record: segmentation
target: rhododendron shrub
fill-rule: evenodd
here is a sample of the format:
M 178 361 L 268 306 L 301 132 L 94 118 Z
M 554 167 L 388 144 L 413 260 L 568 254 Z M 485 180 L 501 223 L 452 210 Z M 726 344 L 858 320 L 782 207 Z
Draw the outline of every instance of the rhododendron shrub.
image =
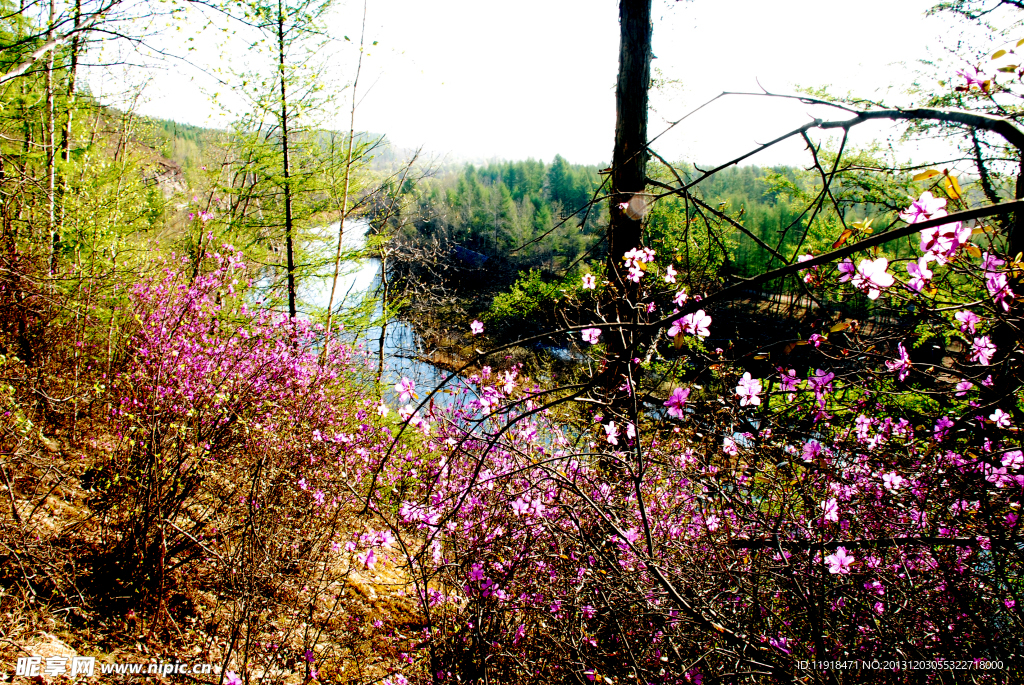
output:
M 187 260 L 168 262 L 159 277 L 135 285 L 130 296 L 136 327 L 126 346 L 130 356 L 122 372 L 112 380 L 117 398 L 111 418 L 119 442 L 111 462 L 105 506 L 121 534 L 122 551 L 137 563 L 134 572 L 154 582 L 164 570 L 195 560 L 217 561 L 215 557 L 233 552 L 222 545 L 247 524 L 266 518 L 276 525 L 288 520 L 287 532 L 260 542 L 283 552 L 301 541 L 311 523 L 345 505 L 352 491 L 338 483 L 358 481 L 369 460 L 368 453 L 391 441 L 370 419 L 371 403 L 353 389 L 361 359 L 344 346 L 332 346 L 328 359 L 321 356 L 322 331 L 315 325 L 250 306 L 241 295 L 249 276 L 240 254 L 227 245 L 207 259 L 203 271 L 194 278 Z
M 846 319 L 840 311 L 811 311 L 821 327 L 810 345 L 772 344 L 759 349 L 706 351 L 729 288 L 682 298 L 653 277 L 656 254 L 640 250 L 629 257 L 642 300 L 632 304 L 639 316 L 658 310 L 673 313 L 638 325 L 666 332 L 676 345 L 680 373 L 669 388 L 641 364 L 653 335 L 637 344 L 624 376 L 609 382 L 598 365 L 589 382 L 544 391 L 512 371 L 479 373 L 448 413 L 433 413 L 436 427 L 422 453 L 389 474 L 391 499 L 369 493 L 376 512 L 395 530 L 417 583 L 427 628 L 410 670 L 435 681 L 491 679 L 495 682 L 599 681 L 708 682 L 828 681 L 829 674 L 798 671 L 797 663 L 809 660 L 1002 660 L 1004 673 L 971 672 L 972 682 L 997 682 L 1009 672 L 1020 673 L 1024 556 L 1019 517 L 1024 486 L 1020 340 L 1005 333 L 1021 327 L 1018 293 L 1023 265 L 1002 254 L 999 235 L 964 230 L 953 214 L 948 235 L 933 197 L 923 197 L 903 214 L 918 251 L 909 263 L 928 263 L 928 280 L 889 257 L 857 254 L 856 246 L 780 268 L 785 274 L 814 268 L 814 294 L 839 303 L 863 296 L 909 313 L 897 327 Z M 584 402 L 590 424 L 564 424 L 551 411 L 564 402 Z M 894 676 L 899 682 L 944 682 L 947 674 L 906 672 Z M 922 341 L 943 342 L 942 358 L 923 360 Z M 615 321 L 604 321 L 600 330 L 617 336 Z

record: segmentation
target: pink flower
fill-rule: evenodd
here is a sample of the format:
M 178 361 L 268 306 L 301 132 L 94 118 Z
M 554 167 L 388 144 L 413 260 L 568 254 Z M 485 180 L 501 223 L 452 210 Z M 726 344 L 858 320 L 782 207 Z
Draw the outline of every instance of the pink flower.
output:
M 590 273 L 586 273 L 582 278 L 582 286 L 584 289 L 588 289 L 595 290 L 597 285 L 595 276 Z
M 961 381 L 956 384 L 956 391 L 955 395 L 959 397 L 965 396 L 969 390 L 971 390 L 975 385 L 969 381 Z
M 705 524 L 708 529 L 713 532 L 717 530 L 720 526 L 720 518 L 716 515 L 712 515 L 706 518 Z
M 921 292 L 929 283 L 933 276 L 933 272 L 927 268 L 928 263 L 936 259 L 934 255 L 930 254 L 926 254 L 920 258 L 917 262 L 908 262 L 906 269 L 911 278 L 906 285 L 916 292 Z
M 483 333 L 484 329 L 484 325 L 479 320 L 475 320 L 471 323 L 470 328 L 471 332 L 474 336 Z
M 816 333 L 809 336 L 808 342 L 816 348 L 820 347 L 822 341 L 827 340 L 819 334 Z
M 400 393 L 399 402 L 405 402 L 412 398 L 416 398 L 415 389 L 415 382 L 405 376 L 393 387 L 396 392 Z
M 839 282 L 845 282 L 851 280 L 856 273 L 856 268 L 851 260 L 847 258 L 836 267 L 839 272 L 840 274 Z
M 883 474 L 882 478 L 885 489 L 892 491 L 898 490 L 906 479 L 894 472 Z
M 738 385 L 735 390 L 740 399 L 740 406 L 752 405 L 756 406 L 762 404 L 759 395 L 762 390 L 761 382 L 757 379 L 752 379 L 750 372 L 745 372 Z
M 1009 428 L 1012 424 L 1012 422 L 1009 414 L 998 408 L 989 417 L 990 420 L 994 422 L 997 427 L 1005 429 Z
M 989 365 L 992 357 L 997 351 L 996 345 L 992 344 L 988 336 L 983 336 L 974 338 L 970 358 L 971 361 L 976 361 L 983 365 Z
M 688 334 L 702 337 L 706 337 L 710 335 L 708 328 L 712 320 L 710 316 L 706 315 L 705 310 L 697 310 L 696 312 L 682 316 L 682 331 Z
M 685 416 L 683 409 L 686 403 L 691 390 L 690 388 L 684 388 L 676 387 L 667 401 L 663 403 L 663 406 L 668 407 L 668 415 L 681 419 Z
M 958 311 L 955 315 L 956 320 L 961 322 L 960 328 L 961 332 L 974 334 L 976 330 L 976 325 L 982 320 L 975 314 L 969 310 Z
M 676 278 L 677 272 L 674 268 L 670 263 L 666 268 L 666 273 L 664 277 L 665 282 L 670 283 L 676 283 Z
M 885 364 L 890 371 L 898 371 L 898 379 L 902 382 L 907 376 L 911 368 L 911 361 L 902 342 L 898 344 L 898 355 L 896 360 L 892 361 L 886 359 Z
M 945 207 L 947 200 L 943 198 L 935 198 L 930 191 L 924 191 L 918 200 L 913 201 L 909 208 L 900 214 L 900 219 L 909 224 L 917 223 L 934 218 L 939 218 L 946 215 Z
M 581 330 L 581 336 L 584 341 L 592 344 L 596 344 L 601 334 L 601 330 L 598 328 L 589 328 Z
M 373 549 L 369 549 L 356 555 L 357 561 L 367 569 L 372 569 L 376 563 L 377 559 Z
M 839 546 L 834 554 L 825 557 L 825 561 L 829 566 L 829 572 L 833 574 L 848 574 L 851 566 L 855 559 L 852 555 L 849 555 L 844 547 Z
M 730 456 L 736 456 L 739 454 L 737 445 L 733 438 L 729 437 L 725 437 L 723 441 L 723 452 Z
M 606 438 L 609 443 L 613 445 L 618 445 L 618 440 L 619 432 L 615 422 L 611 420 L 608 424 L 602 425 L 606 434 Z
M 823 511 L 823 519 L 838 522 L 839 518 L 839 511 L 837 501 L 834 497 L 822 502 L 821 501 L 820 506 Z
M 857 273 L 852 280 L 852 284 L 856 287 L 867 292 L 869 299 L 873 300 L 878 298 L 882 290 L 886 289 L 894 284 L 894 278 L 887 272 L 888 260 L 883 257 L 873 260 L 863 259 L 857 269 Z
M 386 403 L 382 402 L 376 407 L 376 411 L 381 417 L 385 417 L 389 412 L 389 408 Z
M 529 503 L 521 497 L 512 503 L 512 510 L 517 516 L 521 516 L 525 514 L 529 511 Z
M 224 681 L 223 680 L 224 685 L 243 685 L 243 682 L 239 676 L 233 671 L 228 670 L 225 674 Z
M 673 299 L 675 305 L 681 307 L 685 303 L 688 298 L 685 288 L 676 293 Z

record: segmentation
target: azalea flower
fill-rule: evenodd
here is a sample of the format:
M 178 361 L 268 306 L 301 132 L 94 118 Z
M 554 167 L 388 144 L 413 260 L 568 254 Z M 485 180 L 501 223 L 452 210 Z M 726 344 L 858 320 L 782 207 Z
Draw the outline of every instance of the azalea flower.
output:
M 955 395 L 961 397 L 966 395 L 968 391 L 974 387 L 974 384 L 969 381 L 961 381 L 956 384 L 956 391 Z
M 376 408 L 377 413 L 382 417 L 384 417 L 389 413 L 389 408 L 386 403 L 382 401 Z
M 683 409 L 686 403 L 691 390 L 690 388 L 684 388 L 676 387 L 669 399 L 663 403 L 663 406 L 668 407 L 668 415 L 681 419 L 685 416 Z
M 601 334 L 601 329 L 597 328 L 589 328 L 581 330 L 581 336 L 584 341 L 592 344 L 596 344 Z
M 894 472 L 892 473 L 887 473 L 882 475 L 883 484 L 886 489 L 891 491 L 898 490 L 906 479 Z
M 924 191 L 918 200 L 914 200 L 908 209 L 900 214 L 900 219 L 909 224 L 918 223 L 929 219 L 942 217 L 947 215 L 944 208 L 946 204 L 947 200 L 943 198 L 935 198 L 930 191 Z
M 471 332 L 474 336 L 483 333 L 484 329 L 484 325 L 478 320 L 474 320 L 470 325 Z
M 720 518 L 716 515 L 712 515 L 706 518 L 705 523 L 708 529 L 713 532 L 717 530 L 720 526 Z
M 585 289 L 596 289 L 596 277 L 590 273 L 586 273 L 582 278 L 582 287 Z
M 970 310 L 964 310 L 956 313 L 954 316 L 961 324 L 960 328 L 961 332 L 974 334 L 976 330 L 976 325 L 982 320 Z
M 415 398 L 415 382 L 404 376 L 394 387 L 396 392 L 400 393 L 399 402 L 406 402 L 411 398 Z
M 676 305 L 680 307 L 685 303 L 688 298 L 685 288 L 676 293 L 673 300 Z
M 839 282 L 845 282 L 851 280 L 856 273 L 856 268 L 851 260 L 847 258 L 837 266 L 837 269 L 840 274 Z
M 998 408 L 988 418 L 993 421 L 997 427 L 1005 429 L 1011 427 L 1012 422 L 1009 414 Z
M 823 519 L 838 522 L 839 518 L 839 511 L 837 501 L 834 497 L 822 502 L 821 501 L 820 506 L 823 511 Z
M 976 361 L 983 365 L 989 365 L 991 361 L 992 356 L 996 353 L 997 349 L 995 345 L 991 343 L 989 336 L 983 336 L 974 338 L 970 358 L 971 361 Z
M 894 278 L 887 272 L 888 260 L 883 257 L 873 260 L 863 259 L 857 269 L 857 273 L 852 280 L 852 284 L 856 287 L 867 292 L 868 298 L 872 300 L 877 299 L 882 290 L 886 289 L 894 283 Z
M 898 344 L 898 355 L 896 360 L 892 361 L 886 359 L 885 364 L 890 371 L 898 371 L 898 379 L 902 382 L 908 376 L 911 366 L 911 361 L 902 342 Z
M 723 452 L 730 456 L 738 456 L 738 448 L 736 442 L 730 437 L 725 437 L 723 441 Z
M 839 546 L 834 554 L 825 557 L 825 561 L 829 566 L 829 572 L 833 574 L 848 574 L 851 566 L 855 559 L 852 555 L 849 555 L 844 547 Z
M 236 672 L 230 670 L 225 673 L 224 680 L 224 685 L 243 685 L 243 682 L 239 676 Z
M 666 273 L 664 277 L 665 282 L 670 283 L 676 283 L 676 278 L 677 272 L 674 268 L 670 263 L 666 268 Z
M 750 372 L 745 372 L 736 388 L 736 392 L 740 397 L 740 406 L 753 405 L 760 405 L 761 401 L 759 395 L 762 390 L 761 382 L 757 379 L 752 379 Z
M 682 329 L 685 333 L 702 337 L 706 337 L 710 335 L 708 328 L 712 320 L 710 316 L 706 315 L 705 310 L 697 310 L 696 312 L 688 314 L 682 317 Z
M 618 440 L 619 432 L 615 422 L 611 420 L 608 424 L 602 425 L 606 434 L 606 438 L 609 443 L 613 445 L 618 445 Z
M 935 255 L 927 254 L 920 258 L 915 262 L 909 262 L 906 267 L 911 278 L 906 285 L 916 292 L 921 292 L 929 283 L 933 276 L 933 272 L 927 268 L 928 263 L 936 259 Z

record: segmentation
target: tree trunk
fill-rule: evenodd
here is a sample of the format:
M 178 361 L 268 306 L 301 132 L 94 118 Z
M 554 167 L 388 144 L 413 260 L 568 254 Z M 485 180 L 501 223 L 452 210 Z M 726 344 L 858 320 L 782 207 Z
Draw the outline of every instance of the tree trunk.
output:
M 644 192 L 646 184 L 648 95 L 652 49 L 651 0 L 620 0 L 620 36 L 619 69 L 616 93 L 616 118 L 615 143 L 612 160 L 610 221 L 607 234 L 608 252 L 607 268 L 617 321 L 625 324 L 634 321 L 636 314 L 630 301 L 635 301 L 638 288 L 625 279 L 622 258 L 625 253 L 641 246 L 645 201 L 641 198 L 634 201 L 633 197 Z M 607 330 L 606 342 L 607 360 L 605 387 L 610 390 L 622 384 L 628 349 L 632 341 L 628 330 Z
M 281 101 L 280 106 L 280 115 L 283 161 L 283 189 L 285 205 L 285 231 L 287 274 L 287 285 L 290 317 L 295 318 L 297 314 L 293 236 L 292 199 L 290 181 L 288 113 L 286 93 L 285 46 L 284 28 L 285 16 L 282 0 L 278 0 L 278 39 Z

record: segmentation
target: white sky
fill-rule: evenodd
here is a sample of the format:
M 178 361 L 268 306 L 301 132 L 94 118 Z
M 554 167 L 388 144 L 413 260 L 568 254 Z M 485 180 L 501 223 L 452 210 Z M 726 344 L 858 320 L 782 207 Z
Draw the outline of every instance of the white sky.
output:
M 399 147 L 425 146 L 428 151 L 457 158 L 551 159 L 558 153 L 575 163 L 598 163 L 610 160 L 614 126 L 614 85 L 617 71 L 618 15 L 617 0 L 519 0 L 509 3 L 480 0 L 369 0 L 367 42 L 378 41 L 365 58 L 356 128 L 385 134 Z M 775 0 L 695 0 L 688 2 L 655 1 L 654 68 L 680 84 L 652 95 L 651 137 L 695 106 L 725 90 L 756 91 L 759 83 L 773 92 L 793 93 L 795 86 L 829 86 L 834 91 L 906 104 L 902 89 L 915 79 L 916 59 L 941 56 L 944 43 L 955 43 L 948 20 L 923 17 L 932 0 Z M 797 103 L 739 96 L 719 101 L 660 139 L 655 147 L 664 157 L 710 164 L 723 161 L 807 121 L 808 115 L 841 117 Z M 195 124 L 225 125 L 226 116 L 213 113 L 199 84 L 211 88 L 209 79 L 180 64 L 153 76 L 143 96 L 142 112 Z M 348 90 L 341 89 L 354 75 L 355 44 L 339 41 L 330 56 L 337 111 L 336 128 L 347 129 Z M 244 48 L 215 48 L 211 31 L 198 40 L 192 61 L 224 66 L 244 61 Z M 333 37 L 358 40 L 361 2 L 341 3 L 329 25 Z M 798 143 L 749 160 L 756 164 L 805 163 Z M 898 130 L 882 124 L 856 133 L 855 145 L 898 134 Z M 197 30 L 202 21 L 197 17 L 174 37 Z M 950 76 L 965 63 L 949 61 Z

